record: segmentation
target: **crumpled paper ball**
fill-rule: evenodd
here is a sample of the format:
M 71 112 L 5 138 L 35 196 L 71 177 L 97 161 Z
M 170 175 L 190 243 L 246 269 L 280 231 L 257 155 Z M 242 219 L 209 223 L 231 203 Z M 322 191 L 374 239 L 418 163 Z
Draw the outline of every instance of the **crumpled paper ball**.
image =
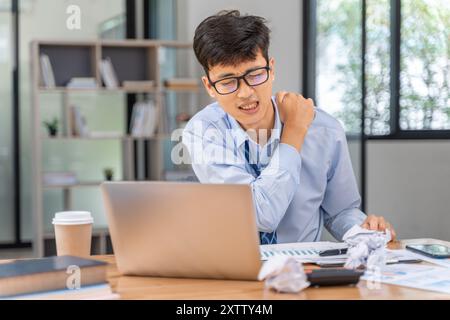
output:
M 290 293 L 297 293 L 308 287 L 310 284 L 307 280 L 302 264 L 291 257 L 283 256 L 273 256 L 263 264 L 258 276 L 259 281 L 265 280 L 265 287 L 279 292 Z
M 347 253 L 348 257 L 345 266 L 346 268 L 353 269 L 360 267 L 373 268 L 378 268 L 380 269 L 384 267 L 386 263 L 386 253 L 385 249 L 387 244 L 391 239 L 391 235 L 390 231 L 384 232 L 372 230 L 368 230 L 357 225 L 356 225 L 347 231 L 343 238 L 344 242 L 349 246 Z

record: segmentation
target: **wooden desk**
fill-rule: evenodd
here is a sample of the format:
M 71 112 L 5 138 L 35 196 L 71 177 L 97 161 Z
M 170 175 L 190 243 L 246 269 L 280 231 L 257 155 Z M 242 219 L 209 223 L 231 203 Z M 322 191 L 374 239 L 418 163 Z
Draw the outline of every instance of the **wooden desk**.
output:
M 276 299 L 383 299 L 389 300 L 398 299 L 450 299 L 450 295 L 428 291 L 419 290 L 392 285 L 382 284 L 379 290 L 371 290 L 367 288 L 365 281 L 361 281 L 356 287 L 331 287 L 309 288 L 297 294 L 286 294 L 278 293 L 264 289 L 264 283 L 255 281 L 206 280 L 202 279 L 186 279 L 139 277 L 130 277 L 120 276 L 116 266 L 114 256 L 95 256 L 94 258 L 109 262 L 108 279 L 113 291 L 119 294 L 122 299 L 195 299 L 209 300 L 214 299 L 245 299 L 257 300 Z M 450 245 L 450 243 L 431 239 L 416 239 L 414 240 L 407 240 L 390 244 L 389 248 L 396 249 L 403 248 L 407 243 L 427 240 L 431 242 L 440 242 Z M 312 266 L 304 266 L 308 268 Z

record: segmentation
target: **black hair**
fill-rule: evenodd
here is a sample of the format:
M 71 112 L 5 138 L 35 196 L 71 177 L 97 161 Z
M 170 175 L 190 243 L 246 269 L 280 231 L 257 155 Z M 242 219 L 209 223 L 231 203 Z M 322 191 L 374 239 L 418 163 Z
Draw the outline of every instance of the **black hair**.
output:
M 268 51 L 270 43 L 270 31 L 266 24 L 266 20 L 262 17 L 247 15 L 241 15 L 237 9 L 230 11 L 221 11 L 215 15 L 209 17 L 202 21 L 196 29 L 193 44 L 195 55 L 207 74 L 211 67 L 218 65 L 230 65 L 235 66 L 240 63 L 247 61 L 254 60 L 260 50 L 267 62 L 269 60 Z

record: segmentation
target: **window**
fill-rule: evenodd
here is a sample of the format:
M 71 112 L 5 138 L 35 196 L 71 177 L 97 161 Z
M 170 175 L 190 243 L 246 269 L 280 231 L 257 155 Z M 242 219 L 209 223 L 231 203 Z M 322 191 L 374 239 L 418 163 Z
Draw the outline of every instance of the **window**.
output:
M 13 144 L 13 126 L 12 122 L 13 116 L 13 103 L 11 93 L 13 89 L 13 81 L 11 72 L 13 63 L 12 49 L 11 44 L 13 40 L 12 35 L 13 23 L 11 13 L 11 0 L 0 0 L 0 77 L 1 81 L 0 92 L 0 97 L 1 101 L 0 106 L 0 200 L 1 207 L 0 214 L 0 243 L 10 243 L 15 240 L 14 229 L 14 188 L 12 188 L 14 176 Z
M 400 87 L 400 128 L 404 130 L 441 129 L 450 129 L 450 4 L 449 0 L 409 0 L 402 1 L 401 56 Z
M 360 132 L 361 120 L 361 83 L 360 78 L 362 61 L 361 56 L 361 0 L 317 0 L 317 53 L 316 68 L 317 72 L 316 79 L 316 104 L 340 120 L 347 132 L 354 134 Z
M 390 66 L 390 23 L 389 0 L 368 0 L 366 3 L 366 48 L 365 65 L 366 104 L 364 126 L 365 133 L 369 135 L 385 135 L 391 133 L 390 122 Z
M 349 134 L 358 134 L 361 130 L 362 109 L 364 109 L 364 133 L 370 137 L 415 138 L 450 138 L 450 115 L 450 1 L 443 0 L 306 0 L 306 7 L 305 25 L 307 38 L 306 48 L 309 52 L 312 47 L 316 54 L 307 59 L 305 81 L 314 81 L 313 85 L 306 85 L 305 94 L 315 98 L 316 104 L 340 120 Z

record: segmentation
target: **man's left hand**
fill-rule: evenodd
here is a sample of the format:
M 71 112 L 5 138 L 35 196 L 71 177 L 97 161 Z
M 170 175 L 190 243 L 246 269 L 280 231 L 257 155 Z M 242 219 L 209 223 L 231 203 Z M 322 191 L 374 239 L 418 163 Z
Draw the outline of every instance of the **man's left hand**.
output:
M 394 229 L 390 223 L 381 216 L 369 215 L 368 216 L 361 226 L 364 228 L 371 230 L 384 231 L 387 229 L 389 229 L 391 233 L 391 241 L 397 240 L 396 239 L 396 233 Z

